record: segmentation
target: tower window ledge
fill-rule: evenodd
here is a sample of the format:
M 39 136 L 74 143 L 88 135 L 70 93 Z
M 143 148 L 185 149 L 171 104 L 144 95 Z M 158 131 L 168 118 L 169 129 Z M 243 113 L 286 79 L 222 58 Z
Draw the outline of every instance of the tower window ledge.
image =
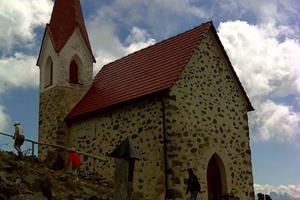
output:
M 84 84 L 80 83 L 70 83 L 71 86 L 84 86 Z
M 44 86 L 44 89 L 48 88 L 52 86 L 52 84 L 47 84 L 49 85 Z

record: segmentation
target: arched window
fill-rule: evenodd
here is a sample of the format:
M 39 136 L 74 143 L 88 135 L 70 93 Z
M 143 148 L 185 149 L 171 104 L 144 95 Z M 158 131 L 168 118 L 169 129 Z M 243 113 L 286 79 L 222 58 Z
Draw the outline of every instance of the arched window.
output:
M 73 60 L 70 65 L 70 83 L 74 83 L 76 84 L 80 83 L 78 81 L 78 67 L 77 63 Z
M 49 56 L 49 58 L 46 65 L 45 72 L 45 88 L 51 86 L 53 83 L 53 63 L 51 58 Z

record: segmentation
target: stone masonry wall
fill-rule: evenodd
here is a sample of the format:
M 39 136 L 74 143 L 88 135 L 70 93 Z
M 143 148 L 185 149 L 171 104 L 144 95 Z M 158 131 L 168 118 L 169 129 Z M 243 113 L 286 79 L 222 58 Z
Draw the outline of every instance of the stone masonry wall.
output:
M 79 28 L 77 27 L 72 34 L 65 45 L 59 53 L 55 51 L 48 31 L 47 30 L 43 42 L 38 63 L 40 70 L 40 105 L 39 128 L 39 141 L 45 143 L 58 144 L 65 145 L 68 138 L 68 129 L 67 125 L 64 121 L 65 116 L 78 101 L 91 85 L 93 75 L 93 58 L 84 40 Z M 75 84 L 69 83 L 70 63 L 74 60 L 78 65 L 78 76 L 79 84 Z M 50 57 L 53 63 L 53 76 L 52 85 L 45 87 L 46 68 L 47 62 Z M 47 153 L 45 150 L 46 146 L 39 146 L 39 158 L 44 159 Z M 47 148 L 48 150 L 53 149 Z
M 133 186 L 134 190 L 134 196 L 138 196 L 144 200 L 164 200 L 164 162 L 162 122 L 162 105 L 158 97 L 151 97 L 151 99 L 140 100 L 121 106 L 115 106 L 107 111 L 103 112 L 92 118 L 74 122 L 70 126 L 71 145 L 85 152 L 105 157 L 118 145 L 127 137 L 129 137 L 142 159 L 136 162 Z M 107 163 L 96 162 L 96 170 L 107 179 L 113 181 L 115 165 L 115 159 L 107 157 L 108 159 Z M 93 161 L 88 158 L 83 158 L 83 165 L 81 169 L 85 171 L 93 171 Z
M 68 86 L 70 87 L 62 86 L 57 86 L 49 89 L 45 91 L 40 94 L 40 98 L 39 135 L 39 142 L 45 143 L 65 145 L 65 140 L 68 135 L 68 127 L 64 120 L 65 116 L 71 109 L 79 100 L 87 88 L 80 85 Z M 39 146 L 39 158 L 44 159 L 47 154 L 46 150 L 52 149 L 45 146 Z
M 178 80 L 172 88 L 168 98 L 165 99 L 166 109 L 166 120 L 167 136 L 168 172 L 170 175 L 168 181 L 170 194 L 175 199 L 188 199 L 185 194 L 187 174 L 186 170 L 191 167 L 199 178 L 202 189 L 199 200 L 208 200 L 207 187 L 207 172 L 208 162 L 215 152 L 222 160 L 225 168 L 222 173 L 223 179 L 226 179 L 227 185 L 224 192 L 230 193 L 231 191 L 238 199 L 245 200 L 253 200 L 253 180 L 252 173 L 251 154 L 249 144 L 249 133 L 246 102 L 230 69 L 213 35 L 210 31 L 207 36 L 201 43 Z

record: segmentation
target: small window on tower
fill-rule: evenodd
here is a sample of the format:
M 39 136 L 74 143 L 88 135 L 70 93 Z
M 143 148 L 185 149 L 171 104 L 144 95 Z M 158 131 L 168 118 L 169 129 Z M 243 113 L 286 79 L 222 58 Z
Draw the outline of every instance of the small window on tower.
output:
M 45 73 L 45 88 L 46 88 L 52 85 L 53 81 L 53 63 L 51 59 L 52 58 L 49 58 L 46 66 Z
M 72 61 L 70 65 L 70 83 L 74 83 L 76 84 L 80 83 L 78 81 L 78 66 L 76 62 L 74 61 Z

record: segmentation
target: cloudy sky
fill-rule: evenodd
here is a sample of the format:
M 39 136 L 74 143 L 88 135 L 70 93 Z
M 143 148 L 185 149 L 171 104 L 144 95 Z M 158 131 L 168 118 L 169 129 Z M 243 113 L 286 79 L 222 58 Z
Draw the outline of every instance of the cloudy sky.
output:
M 214 25 L 236 71 L 255 108 L 254 112 L 249 113 L 251 129 L 251 144 L 255 187 L 257 191 L 274 191 L 286 192 L 300 198 L 300 46 L 300 2 L 296 0 L 250 0 L 109 0 L 82 0 L 82 6 L 91 43 L 97 62 L 94 66 L 95 73 L 100 69 L 102 65 L 139 49 L 155 43 L 194 27 L 206 21 L 213 20 Z M 49 20 L 53 4 L 51 0 L 0 0 L 0 131 L 9 133 L 13 131 L 12 122 L 18 120 L 22 122 L 28 138 L 37 139 L 38 125 L 39 69 L 35 65 L 39 50 L 45 25 Z M 11 142 L 0 136 L 0 148 L 9 148 Z

